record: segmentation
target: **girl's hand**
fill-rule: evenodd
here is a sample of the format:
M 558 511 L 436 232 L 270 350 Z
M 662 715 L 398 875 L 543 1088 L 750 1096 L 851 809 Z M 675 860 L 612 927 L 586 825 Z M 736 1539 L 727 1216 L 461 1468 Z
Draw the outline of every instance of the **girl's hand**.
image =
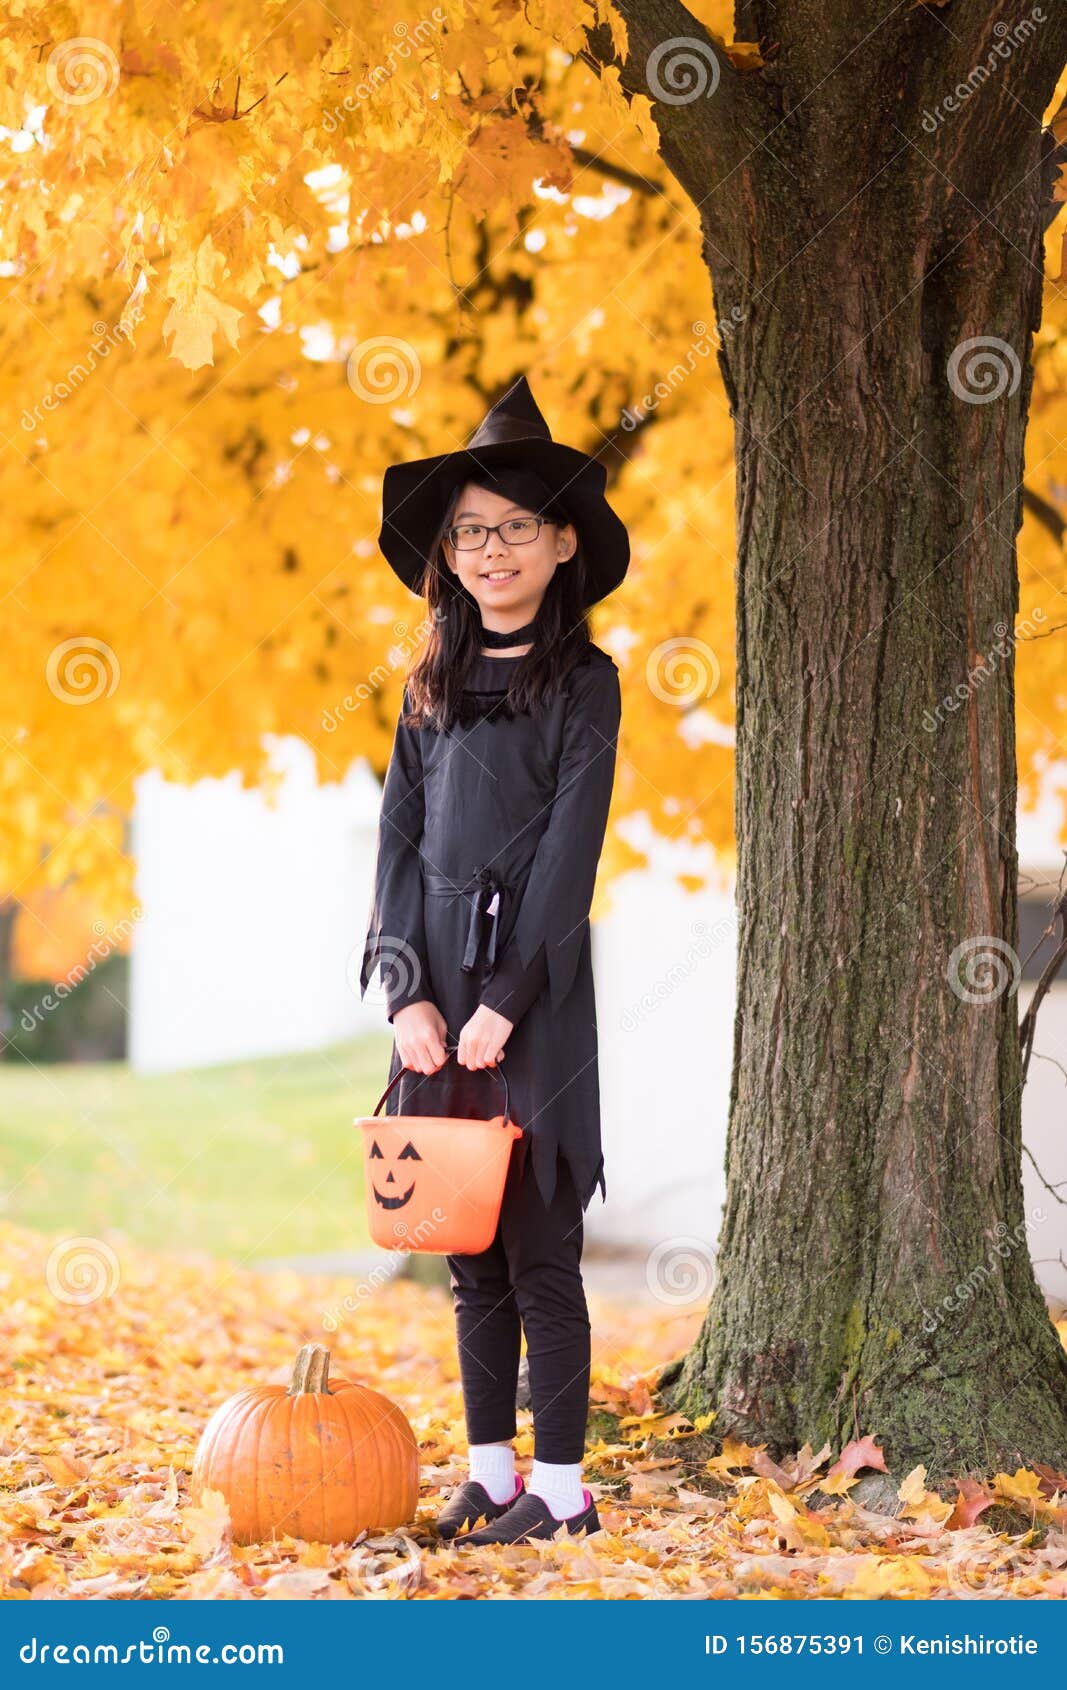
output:
M 473 1069 L 492 1066 L 504 1057 L 504 1046 L 514 1024 L 504 1016 L 484 1005 L 479 1005 L 460 1033 L 456 1058 L 461 1064 Z
M 446 1059 L 445 1039 L 447 1030 L 446 1020 L 431 1000 L 420 1000 L 397 1011 L 393 1017 L 392 1024 L 397 1051 L 403 1066 L 424 1074 L 431 1074 L 443 1065 Z

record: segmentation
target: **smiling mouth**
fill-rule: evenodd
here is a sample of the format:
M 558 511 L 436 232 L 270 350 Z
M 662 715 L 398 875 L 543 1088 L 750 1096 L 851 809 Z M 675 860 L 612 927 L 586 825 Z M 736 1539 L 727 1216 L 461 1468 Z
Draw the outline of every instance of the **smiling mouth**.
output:
M 414 1182 L 402 1196 L 386 1196 L 381 1194 L 376 1187 L 372 1187 L 376 1199 L 380 1206 L 386 1209 L 396 1209 L 405 1205 L 414 1193 Z
M 520 572 L 516 570 L 503 570 L 499 571 L 482 572 L 481 578 L 494 583 L 509 580 L 516 577 Z

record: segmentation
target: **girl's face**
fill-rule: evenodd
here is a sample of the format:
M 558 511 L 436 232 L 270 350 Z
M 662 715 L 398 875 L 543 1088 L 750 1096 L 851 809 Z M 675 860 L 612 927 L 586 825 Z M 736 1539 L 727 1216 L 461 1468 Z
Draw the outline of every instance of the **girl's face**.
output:
M 576 553 L 577 535 L 573 525 L 545 521 L 534 541 L 512 545 L 497 532 L 490 532 L 479 549 L 455 548 L 447 538 L 443 546 L 449 566 L 478 603 L 484 626 L 505 632 L 533 619 L 556 569 Z M 516 518 L 538 514 L 494 492 L 467 483 L 461 491 L 452 520 L 452 527 L 504 525 Z

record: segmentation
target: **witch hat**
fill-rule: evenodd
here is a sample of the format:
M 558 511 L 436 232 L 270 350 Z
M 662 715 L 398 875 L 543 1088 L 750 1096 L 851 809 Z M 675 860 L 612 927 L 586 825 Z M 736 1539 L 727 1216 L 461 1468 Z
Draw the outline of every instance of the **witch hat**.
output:
M 435 456 L 388 466 L 383 479 L 383 522 L 377 542 L 394 572 L 415 594 L 422 591 L 430 550 L 456 487 L 480 470 L 512 462 L 537 472 L 561 502 L 579 531 L 586 563 L 586 605 L 592 605 L 616 588 L 625 576 L 629 560 L 628 530 L 605 499 L 606 467 L 586 453 L 553 440 L 547 423 L 536 403 L 525 375 L 521 375 L 491 408 L 464 448 Z

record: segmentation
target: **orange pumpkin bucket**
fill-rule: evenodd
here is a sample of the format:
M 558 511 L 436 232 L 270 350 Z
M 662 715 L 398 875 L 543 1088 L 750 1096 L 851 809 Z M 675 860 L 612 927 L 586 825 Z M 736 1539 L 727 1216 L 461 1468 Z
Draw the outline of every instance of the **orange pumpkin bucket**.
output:
M 444 1254 L 477 1254 L 489 1247 L 495 1235 L 512 1148 L 524 1130 L 510 1119 L 510 1098 L 507 1078 L 500 1062 L 494 1068 L 504 1087 L 504 1112 L 488 1120 L 424 1115 L 379 1115 L 382 1106 L 407 1069 L 401 1068 L 383 1093 L 372 1116 L 355 1118 L 354 1125 L 362 1129 L 368 1225 L 373 1242 L 387 1249 Z

